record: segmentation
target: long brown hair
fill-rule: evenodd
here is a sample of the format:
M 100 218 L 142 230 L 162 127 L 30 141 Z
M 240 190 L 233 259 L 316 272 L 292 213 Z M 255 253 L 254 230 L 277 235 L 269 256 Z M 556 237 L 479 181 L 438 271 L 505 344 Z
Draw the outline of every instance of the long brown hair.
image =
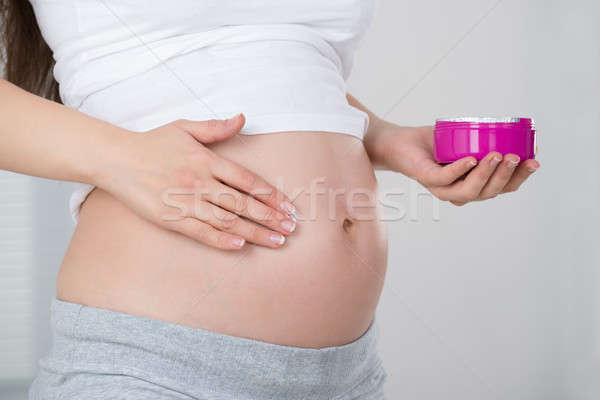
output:
M 0 21 L 1 25 L 0 36 L 0 43 L 2 60 L 4 64 L 4 71 L 7 80 L 28 91 L 55 101 L 59 101 L 58 85 L 54 78 L 52 73 L 55 62 L 51 50 L 43 38 L 36 20 L 34 11 L 29 1 L 25 0 L 0 0 Z

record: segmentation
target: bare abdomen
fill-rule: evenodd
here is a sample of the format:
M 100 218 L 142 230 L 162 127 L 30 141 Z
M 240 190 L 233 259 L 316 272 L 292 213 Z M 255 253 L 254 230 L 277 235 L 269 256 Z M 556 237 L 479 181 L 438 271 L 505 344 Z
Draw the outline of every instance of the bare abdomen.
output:
M 373 317 L 382 287 L 386 264 L 386 237 L 375 201 L 376 183 L 371 165 L 360 141 L 348 135 L 304 132 L 289 132 L 276 134 L 246 136 L 216 145 L 214 151 L 247 167 L 283 189 L 294 201 L 302 216 L 295 233 L 291 235 L 283 248 L 276 250 L 249 245 L 242 251 L 226 252 L 210 248 L 178 234 L 159 228 L 140 218 L 107 193 L 99 189 L 93 190 L 82 208 L 78 225 L 60 271 L 57 286 L 58 299 L 157 319 L 232 335 L 285 345 L 315 348 L 346 344 L 358 338 L 367 328 Z

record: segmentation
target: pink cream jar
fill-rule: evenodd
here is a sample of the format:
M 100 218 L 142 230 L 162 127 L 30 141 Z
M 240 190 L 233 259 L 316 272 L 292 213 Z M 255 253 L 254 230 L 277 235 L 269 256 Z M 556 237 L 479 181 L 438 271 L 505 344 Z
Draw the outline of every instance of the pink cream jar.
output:
M 533 119 L 513 117 L 507 118 L 465 118 L 437 119 L 434 131 L 434 159 L 441 164 L 450 163 L 467 156 L 472 156 L 479 160 L 483 159 L 489 152 L 495 151 L 504 155 L 510 153 L 518 155 L 522 161 L 535 157 L 535 127 Z

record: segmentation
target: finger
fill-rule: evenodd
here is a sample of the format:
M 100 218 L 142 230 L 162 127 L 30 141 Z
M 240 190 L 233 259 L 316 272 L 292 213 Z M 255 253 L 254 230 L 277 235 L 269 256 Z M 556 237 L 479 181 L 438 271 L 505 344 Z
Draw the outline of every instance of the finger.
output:
M 447 186 L 438 188 L 439 195 L 440 199 L 464 203 L 472 201 L 478 198 L 483 188 L 495 170 L 498 164 L 502 159 L 501 155 L 496 152 L 492 152 L 479 162 L 478 166 L 468 173 L 467 177 L 463 180 Z
M 424 186 L 443 186 L 451 184 L 471 169 L 477 164 L 477 160 L 473 157 L 467 157 L 456 161 L 443 167 L 431 161 L 424 169 L 422 177 L 420 180 Z
M 280 233 L 267 229 L 242 218 L 237 215 L 205 201 L 200 201 L 194 208 L 194 217 L 202 221 L 207 223 L 220 231 L 226 232 L 243 238 L 247 241 L 259 245 L 272 248 L 278 248 L 282 246 L 286 240 L 285 236 Z
M 229 233 L 220 231 L 208 224 L 191 217 L 187 217 L 176 222 L 170 227 L 172 230 L 182 234 L 208 246 L 224 250 L 238 250 L 244 247 L 245 241 L 242 237 Z
M 281 212 L 270 207 L 261 202 L 226 185 L 219 183 L 211 188 L 205 196 L 210 202 L 224 209 L 246 218 L 259 224 L 285 234 L 290 234 L 296 229 L 296 222 L 291 218 L 286 216 Z
M 211 168 L 214 177 L 218 179 L 227 185 L 240 190 L 246 193 L 250 194 L 261 202 L 276 210 L 282 211 L 296 219 L 297 219 L 297 210 L 288 197 L 255 173 L 235 163 L 220 157 Z
M 477 167 L 470 172 L 462 183 L 461 194 L 464 197 L 457 199 L 460 201 L 472 201 L 478 198 L 483 188 L 487 183 L 499 164 L 502 160 L 502 155 L 497 152 L 491 152 L 481 161 Z
M 179 120 L 173 122 L 173 124 L 191 135 L 197 140 L 202 143 L 211 143 L 226 140 L 237 134 L 243 127 L 245 123 L 245 118 L 243 114 L 239 114 L 226 120 L 217 120 L 217 119 L 202 121 Z
M 501 193 L 504 188 L 510 180 L 520 160 L 519 156 L 512 154 L 505 155 L 503 161 L 498 166 L 487 183 L 482 190 L 479 196 L 479 199 L 489 199 L 494 197 Z
M 513 192 L 517 190 L 527 178 L 537 170 L 540 166 L 539 162 L 533 159 L 528 159 L 519 166 L 509 181 L 505 186 L 502 193 Z

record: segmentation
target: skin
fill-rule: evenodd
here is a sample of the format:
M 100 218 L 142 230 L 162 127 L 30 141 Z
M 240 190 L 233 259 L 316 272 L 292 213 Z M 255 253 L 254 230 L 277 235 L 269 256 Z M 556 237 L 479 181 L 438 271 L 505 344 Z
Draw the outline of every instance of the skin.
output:
M 364 209 L 348 207 L 346 194 L 357 189 L 373 196 L 378 188 L 368 156 L 359 139 L 348 135 L 319 132 L 282 132 L 277 134 L 253 135 L 211 144 L 209 150 L 220 157 L 244 166 L 278 187 L 293 200 L 299 215 L 297 229 L 277 248 L 249 244 L 239 251 L 222 250 L 187 238 L 179 233 L 160 228 L 135 213 L 104 189 L 95 189 L 82 206 L 80 218 L 58 275 L 57 296 L 62 300 L 138 315 L 226 334 L 290 346 L 318 348 L 349 343 L 362 335 L 371 322 L 383 284 L 387 261 L 385 225 L 379 217 L 378 203 Z
M 397 171 L 419 181 L 439 198 L 461 205 L 516 190 L 539 165 L 535 160 L 526 160 L 516 167 L 516 156 L 491 154 L 475 166 L 469 157 L 443 167 L 433 161 L 432 127 L 406 128 L 381 120 L 349 95 L 348 102 L 370 114 L 370 124 L 363 141 L 347 135 L 322 132 L 290 132 L 242 137 L 237 134 L 245 123 L 242 114 L 228 121 L 176 121 L 140 135 L 114 126 L 27 93 L 0 80 L 0 120 L 0 168 L 53 179 L 91 183 L 97 187 L 83 204 L 78 225 L 62 264 L 57 283 L 58 299 L 144 316 L 198 328 L 285 345 L 318 348 L 349 343 L 362 335 L 372 320 L 383 285 L 387 261 L 386 235 L 377 204 L 358 214 L 343 196 L 310 198 L 296 193 L 309 191 L 316 178 L 326 178 L 320 189 L 347 194 L 358 187 L 367 197 L 378 192 L 373 167 Z M 282 187 L 276 184 L 283 177 Z

